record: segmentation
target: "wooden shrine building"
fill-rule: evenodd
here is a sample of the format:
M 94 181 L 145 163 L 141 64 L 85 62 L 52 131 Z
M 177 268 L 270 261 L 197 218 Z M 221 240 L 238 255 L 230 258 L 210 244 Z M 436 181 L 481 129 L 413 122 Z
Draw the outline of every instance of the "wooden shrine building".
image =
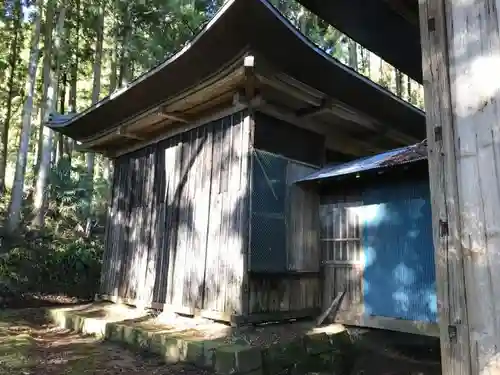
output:
M 81 143 L 81 149 L 102 153 L 114 159 L 113 190 L 107 227 L 100 294 L 102 298 L 161 309 L 168 307 L 178 312 L 237 322 L 280 320 L 295 317 L 316 317 L 323 308 L 325 273 L 320 243 L 320 193 L 297 181 L 330 163 L 339 163 L 417 143 L 425 138 L 425 116 L 422 112 L 336 60 L 315 46 L 265 0 L 229 0 L 200 33 L 179 53 L 87 110 L 67 120 L 54 119 L 48 125 Z

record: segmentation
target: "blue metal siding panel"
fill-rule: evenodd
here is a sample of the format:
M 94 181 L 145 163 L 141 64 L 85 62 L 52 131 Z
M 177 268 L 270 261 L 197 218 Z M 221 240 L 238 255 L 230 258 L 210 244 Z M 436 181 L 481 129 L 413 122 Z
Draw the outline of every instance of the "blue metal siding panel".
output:
M 435 270 L 429 187 L 427 181 L 417 182 L 411 181 L 391 186 L 381 186 L 367 189 L 363 194 L 364 212 L 363 236 L 365 256 L 364 291 L 365 314 L 430 322 L 437 322 L 437 306 L 435 280 Z

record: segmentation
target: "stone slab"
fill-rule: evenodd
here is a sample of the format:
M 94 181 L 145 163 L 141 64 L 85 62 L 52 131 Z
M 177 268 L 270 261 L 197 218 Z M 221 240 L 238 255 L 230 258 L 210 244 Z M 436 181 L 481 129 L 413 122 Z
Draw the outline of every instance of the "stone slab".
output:
M 86 306 L 75 309 L 59 309 L 51 310 L 49 315 L 59 326 L 86 334 L 92 334 L 128 347 L 139 352 L 145 351 L 156 354 L 167 363 L 187 362 L 201 368 L 212 370 L 221 375 L 260 375 L 303 374 L 312 370 L 316 371 L 339 369 L 344 362 L 345 357 L 344 353 L 350 346 L 349 336 L 337 327 L 326 327 L 298 330 L 301 334 L 282 341 L 267 343 L 251 341 L 256 335 L 260 335 L 259 330 L 251 335 L 232 332 L 228 329 L 228 335 L 221 337 L 219 328 L 206 324 L 202 327 L 196 327 L 189 324 L 181 325 L 159 323 L 143 312 L 125 308 L 116 312 L 112 308 L 104 306 Z
M 260 348 L 235 344 L 233 345 L 223 346 L 215 350 L 215 364 L 214 368 L 216 373 L 221 375 L 244 374 L 248 373 L 254 370 L 259 370 L 262 366 L 262 353 Z

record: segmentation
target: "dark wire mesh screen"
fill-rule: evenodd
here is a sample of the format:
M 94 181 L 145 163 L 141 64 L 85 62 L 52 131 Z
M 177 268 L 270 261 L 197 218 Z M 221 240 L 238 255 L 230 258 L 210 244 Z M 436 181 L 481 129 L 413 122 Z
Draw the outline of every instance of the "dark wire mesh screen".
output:
M 281 156 L 260 150 L 253 150 L 252 155 L 251 229 L 250 252 L 250 269 L 254 272 L 283 272 L 288 270 L 287 245 L 289 217 L 289 197 L 290 186 L 294 181 L 288 181 L 290 166 L 297 163 Z

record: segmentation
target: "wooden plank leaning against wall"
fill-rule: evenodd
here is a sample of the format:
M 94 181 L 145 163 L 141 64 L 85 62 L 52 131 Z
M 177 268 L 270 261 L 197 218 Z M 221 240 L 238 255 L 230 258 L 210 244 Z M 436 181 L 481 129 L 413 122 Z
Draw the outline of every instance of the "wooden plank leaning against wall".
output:
M 500 98 L 500 35 L 498 2 L 455 0 L 420 0 L 420 13 L 428 139 L 431 189 L 433 208 L 439 302 L 443 374 L 500 374 L 500 255 L 500 206 L 499 133 L 500 113 L 498 109 Z

